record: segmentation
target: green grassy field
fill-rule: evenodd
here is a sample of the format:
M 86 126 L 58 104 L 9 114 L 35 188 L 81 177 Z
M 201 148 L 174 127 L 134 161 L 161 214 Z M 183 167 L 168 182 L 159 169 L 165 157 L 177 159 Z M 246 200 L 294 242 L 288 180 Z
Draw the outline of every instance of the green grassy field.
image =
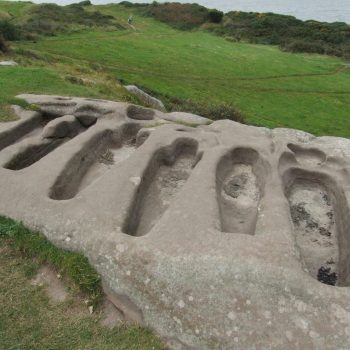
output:
M 276 47 L 231 42 L 203 31 L 186 32 L 177 30 L 147 17 L 140 16 L 135 10 L 118 5 L 88 6 L 91 11 L 98 9 L 102 13 L 114 15 L 120 23 L 125 24 L 130 13 L 134 12 L 134 23 L 136 30 L 108 31 L 94 30 L 71 34 L 61 34 L 54 37 L 47 37 L 35 42 L 18 42 L 15 46 L 25 49 L 29 49 L 57 60 L 70 60 L 76 64 L 92 65 L 96 63 L 116 78 L 148 88 L 160 95 L 174 96 L 178 98 L 209 102 L 213 104 L 224 102 L 234 105 L 245 115 L 248 123 L 270 127 L 288 127 L 300 129 L 319 135 L 333 135 L 350 137 L 350 64 L 340 59 L 323 56 L 303 54 L 293 54 L 282 52 Z M 31 82 L 11 83 L 20 86 L 22 91 L 31 90 L 47 92 L 97 95 L 95 90 L 90 88 L 64 86 L 61 82 L 49 87 L 45 79 L 41 79 L 39 73 L 36 88 L 30 88 Z M 1 69 L 0 76 L 3 81 L 5 72 Z M 11 88 L 8 83 L 10 93 L 19 88 Z

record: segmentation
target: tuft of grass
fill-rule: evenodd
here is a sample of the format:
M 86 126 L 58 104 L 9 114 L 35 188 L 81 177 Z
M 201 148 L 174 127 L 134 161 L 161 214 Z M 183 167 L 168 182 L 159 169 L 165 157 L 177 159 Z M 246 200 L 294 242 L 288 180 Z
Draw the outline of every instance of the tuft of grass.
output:
M 47 240 L 42 234 L 29 230 L 22 224 L 8 218 L 0 216 L 0 239 L 4 238 L 8 239 L 11 247 L 20 252 L 29 258 L 34 258 L 38 260 L 40 264 L 47 263 L 51 265 L 57 270 L 63 273 L 73 285 L 77 287 L 80 291 L 88 296 L 90 304 L 96 306 L 102 298 L 102 292 L 101 281 L 99 276 L 89 263 L 87 258 L 80 254 L 67 251 L 56 247 Z
M 0 104 L 0 122 L 6 122 L 18 120 L 18 117 L 14 112 L 11 106 L 16 105 L 22 107 L 22 108 L 27 110 L 38 111 L 40 110 L 39 106 L 35 105 L 36 104 L 31 104 L 24 100 L 19 98 L 10 98 L 5 102 L 7 103 Z
M 39 111 L 41 109 L 35 104 L 33 104 L 29 103 L 23 99 L 15 97 L 14 98 L 10 98 L 8 101 L 8 103 L 12 105 L 16 105 L 22 107 L 23 109 L 35 111 Z
M 0 121 L 3 122 L 8 122 L 18 120 L 18 116 L 16 115 L 10 105 L 4 104 L 6 105 L 1 105 L 0 103 Z

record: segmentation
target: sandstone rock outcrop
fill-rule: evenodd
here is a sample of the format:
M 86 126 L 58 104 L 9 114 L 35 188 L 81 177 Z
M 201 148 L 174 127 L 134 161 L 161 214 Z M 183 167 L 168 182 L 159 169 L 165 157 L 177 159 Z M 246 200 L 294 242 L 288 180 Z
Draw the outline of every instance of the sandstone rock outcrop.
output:
M 149 109 L 109 101 L 49 96 L 21 95 L 24 99 L 39 106 L 40 112 L 20 111 L 21 121 L 0 124 L 0 214 L 9 216 L 43 232 L 50 240 L 59 246 L 83 252 L 103 278 L 105 289 L 114 303 L 127 319 L 143 323 L 155 329 L 175 349 L 350 349 L 350 140 L 332 137 L 317 137 L 297 130 L 256 128 L 225 120 L 195 128 L 176 124 L 176 116 Z M 51 129 L 52 138 L 44 138 L 42 134 L 47 125 L 61 127 L 60 118 L 75 124 L 75 118 L 81 123 L 76 135 Z

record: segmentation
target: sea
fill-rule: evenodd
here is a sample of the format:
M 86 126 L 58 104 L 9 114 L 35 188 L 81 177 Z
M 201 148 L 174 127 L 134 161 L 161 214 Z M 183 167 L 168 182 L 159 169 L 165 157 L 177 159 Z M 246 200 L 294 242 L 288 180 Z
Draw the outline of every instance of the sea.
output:
M 210 8 L 215 8 L 227 12 L 235 10 L 239 11 L 254 12 L 270 12 L 282 14 L 291 15 L 303 20 L 310 20 L 310 19 L 327 22 L 345 22 L 350 24 L 350 0 L 196 0 L 177 0 L 175 1 L 185 3 L 192 2 L 196 2 Z M 79 2 L 79 0 L 58 0 L 54 1 L 50 0 L 34 0 L 34 2 L 55 2 L 58 4 L 67 4 L 75 2 Z M 110 0 L 91 0 L 95 4 L 104 4 L 114 2 Z M 128 1 L 147 3 L 153 2 L 153 0 L 142 0 L 134 1 L 130 0 Z

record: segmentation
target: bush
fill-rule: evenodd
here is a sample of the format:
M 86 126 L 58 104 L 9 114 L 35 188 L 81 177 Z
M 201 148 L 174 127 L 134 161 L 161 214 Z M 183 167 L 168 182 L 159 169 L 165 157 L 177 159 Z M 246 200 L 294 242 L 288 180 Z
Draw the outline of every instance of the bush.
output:
M 218 28 L 213 28 L 216 34 L 231 37 L 237 40 L 246 40 L 254 43 L 278 45 L 286 51 L 295 52 L 305 52 L 332 55 L 346 57 L 349 55 L 350 37 L 350 27 L 345 23 L 338 22 L 334 23 L 326 23 L 315 21 L 304 21 L 294 18 L 296 17 L 269 13 L 257 13 L 231 12 L 226 15 L 224 23 Z
M 0 33 L 5 40 L 11 41 L 19 39 L 19 34 L 18 30 L 14 24 L 13 24 L 8 20 L 0 20 Z
M 146 7 L 146 14 L 147 14 L 159 20 L 179 29 L 186 30 L 192 29 L 200 26 L 208 21 L 208 14 L 209 10 L 206 8 L 197 4 L 164 3 L 160 4 L 156 3 L 157 4 L 152 4 Z
M 142 8 L 150 6 L 156 6 L 157 4 L 157 2 L 155 0 L 152 4 L 146 3 L 133 3 L 129 1 L 122 1 L 117 4 L 122 5 L 126 7 L 132 8 Z
M 123 1 L 118 4 L 125 6 L 126 7 L 133 7 L 134 5 L 134 4 L 128 1 Z
M 85 0 L 80 2 L 76 5 L 83 6 L 91 6 L 92 5 L 91 1 L 87 0 Z
M 285 50 L 291 52 L 304 52 L 313 53 L 324 54 L 326 51 L 326 45 L 321 42 L 311 42 L 303 40 L 295 40 L 280 46 Z
M 1 34 L 0 35 L 0 53 L 6 53 L 8 50 L 8 46 L 6 42 L 5 41 L 5 40 Z
M 224 13 L 215 9 L 208 11 L 208 18 L 210 22 L 215 23 L 221 23 L 222 19 L 223 19 Z
M 115 22 L 115 18 L 110 15 L 105 15 L 98 11 L 90 12 L 85 10 L 83 6 L 87 6 L 92 3 L 89 1 L 84 1 L 79 3 L 66 6 L 61 6 L 54 4 L 42 4 L 33 6 L 29 12 L 25 22 L 21 26 L 21 33 L 22 39 L 33 38 L 36 34 L 52 36 L 59 32 L 67 31 L 78 26 L 86 27 L 101 26 L 99 27 L 112 26 L 120 28 L 123 28 Z

